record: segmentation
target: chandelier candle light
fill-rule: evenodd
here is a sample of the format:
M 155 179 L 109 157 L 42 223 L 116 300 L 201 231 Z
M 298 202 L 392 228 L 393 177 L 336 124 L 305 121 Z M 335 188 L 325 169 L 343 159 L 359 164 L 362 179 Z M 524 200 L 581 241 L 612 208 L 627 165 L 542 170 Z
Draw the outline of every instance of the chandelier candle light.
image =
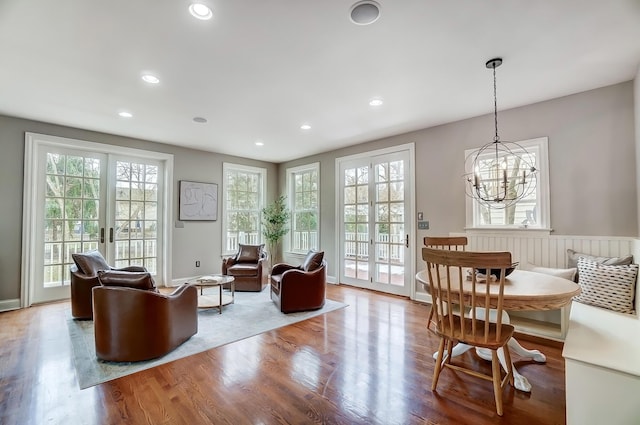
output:
M 486 62 L 486 67 L 493 70 L 494 94 L 494 112 L 495 134 L 493 142 L 488 143 L 476 150 L 466 158 L 466 168 L 467 195 L 473 198 L 483 205 L 488 208 L 502 209 L 515 204 L 520 200 L 532 194 L 536 188 L 536 177 L 535 156 L 531 154 L 522 146 L 514 142 L 504 142 L 500 140 L 498 133 L 497 104 L 496 75 L 495 69 L 502 64 L 502 58 L 495 58 Z

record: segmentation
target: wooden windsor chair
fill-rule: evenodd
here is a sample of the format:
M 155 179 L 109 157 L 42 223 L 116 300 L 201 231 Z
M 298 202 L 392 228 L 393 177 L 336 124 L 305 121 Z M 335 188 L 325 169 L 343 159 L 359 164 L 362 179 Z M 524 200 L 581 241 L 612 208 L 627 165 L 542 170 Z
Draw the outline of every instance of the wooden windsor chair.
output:
M 427 270 L 435 317 L 433 331 L 440 339 L 432 383 L 432 391 L 436 390 L 440 374 L 443 368 L 448 368 L 487 380 L 492 381 L 497 414 L 503 416 L 502 392 L 507 383 L 513 384 L 513 370 L 509 351 L 507 344 L 514 331 L 514 326 L 502 323 L 503 311 L 503 300 L 506 271 L 511 265 L 511 254 L 507 252 L 482 252 L 456 251 L 428 248 L 422 248 L 422 256 L 427 265 Z M 482 372 L 452 361 L 451 354 L 454 342 L 462 343 L 491 350 L 492 366 L 492 374 L 488 375 Z M 504 378 L 497 350 L 503 351 L 507 369 Z M 495 322 L 485 319 L 490 309 Z M 475 271 L 482 273 L 487 277 L 482 282 Z M 471 269 L 470 280 L 467 280 L 466 269 Z M 500 275 L 494 282 L 491 277 L 492 273 Z

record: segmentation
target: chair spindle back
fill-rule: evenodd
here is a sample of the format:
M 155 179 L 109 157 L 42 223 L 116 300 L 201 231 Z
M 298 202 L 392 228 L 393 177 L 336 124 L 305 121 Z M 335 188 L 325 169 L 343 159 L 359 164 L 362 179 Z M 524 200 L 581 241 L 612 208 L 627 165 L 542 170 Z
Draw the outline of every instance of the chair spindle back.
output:
M 436 325 L 436 332 L 474 345 L 495 343 L 501 337 L 500 332 L 502 321 L 504 288 L 506 269 L 511 266 L 511 254 L 507 252 L 482 252 L 456 251 L 428 248 L 422 248 L 423 259 L 426 263 Z M 491 277 L 491 270 L 500 270 L 499 277 L 494 281 Z M 489 309 L 495 310 L 496 317 L 484 318 Z M 486 276 L 486 280 L 481 281 L 477 275 L 476 270 Z M 467 280 L 467 269 L 474 271 L 469 274 L 471 280 Z

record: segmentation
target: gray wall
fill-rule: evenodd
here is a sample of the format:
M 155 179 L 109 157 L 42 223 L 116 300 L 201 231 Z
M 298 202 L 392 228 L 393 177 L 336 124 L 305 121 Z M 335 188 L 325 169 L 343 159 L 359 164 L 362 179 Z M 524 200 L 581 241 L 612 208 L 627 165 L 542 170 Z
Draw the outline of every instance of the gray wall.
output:
M 635 133 L 636 155 L 636 161 L 637 167 L 640 167 L 640 65 L 635 77 L 634 84 L 634 101 L 635 123 Z M 640 228 L 640 170 L 637 170 L 635 183 L 638 195 L 637 203 L 638 215 L 638 225 Z
M 617 236 L 638 236 L 638 227 L 634 122 L 634 96 L 633 81 L 619 84 L 509 110 L 499 112 L 499 134 L 503 140 L 515 141 L 547 136 L 549 140 L 549 149 L 551 200 L 551 224 L 556 234 L 568 235 Z M 286 168 L 316 161 L 321 163 L 321 245 L 330 258 L 334 258 L 335 240 L 335 158 L 406 143 L 414 142 L 416 147 L 416 211 L 424 211 L 425 219 L 430 221 L 430 231 L 418 231 L 417 242 L 427 235 L 444 235 L 465 230 L 465 198 L 463 181 L 465 149 L 477 147 L 492 140 L 493 130 L 493 114 L 491 114 L 358 145 L 343 149 L 281 164 L 279 182 L 281 190 L 284 190 Z M 329 275 L 336 276 L 335 265 L 329 264 Z
M 128 138 L 10 117 L 0 116 L 0 175 L 2 179 L 0 186 L 0 269 L 2 277 L 0 281 L 0 301 L 20 298 L 22 227 L 22 202 L 24 163 L 24 147 L 25 131 L 101 143 L 155 151 L 174 155 L 174 189 L 173 212 L 174 218 L 178 219 L 178 180 L 190 180 L 217 183 L 222 194 L 222 162 L 229 162 L 266 168 L 268 181 L 267 196 L 268 203 L 273 200 L 277 191 L 278 166 L 274 164 L 230 156 L 182 148 L 170 145 Z M 188 277 L 221 271 L 222 202 L 219 202 L 219 219 L 214 222 L 184 222 L 184 228 L 173 228 L 172 271 L 173 278 Z M 201 260 L 201 268 L 195 268 L 195 260 Z
M 0 198 L 0 268 L 3 278 L 0 282 L 0 300 L 19 298 L 21 253 L 24 132 L 33 132 L 174 154 L 174 202 L 178 195 L 178 180 L 187 179 L 222 184 L 222 161 L 267 167 L 268 173 L 268 200 L 272 201 L 277 191 L 285 191 L 285 168 L 317 161 L 321 164 L 321 243 L 330 258 L 334 257 L 335 237 L 335 158 L 411 142 L 415 142 L 417 171 L 416 211 L 423 211 L 431 226 L 430 231 L 418 231 L 417 241 L 427 234 L 438 235 L 462 231 L 465 225 L 463 175 L 464 150 L 490 141 L 493 130 L 492 114 L 474 118 L 367 143 L 278 165 L 144 141 L 15 118 L 0 116 L 0 171 L 2 179 Z M 638 204 L 636 166 L 636 144 L 640 155 L 640 130 L 634 131 L 634 125 L 640 128 L 640 89 L 636 83 L 636 107 L 634 111 L 634 84 L 631 81 L 528 106 L 499 112 L 500 136 L 505 140 L 520 140 L 543 136 L 549 136 L 551 203 L 551 223 L 557 235 L 638 236 Z M 219 271 L 221 258 L 221 219 L 215 222 L 184 222 L 184 228 L 173 229 L 173 277 L 178 278 Z M 329 263 L 329 275 L 336 276 L 335 264 Z M 200 269 L 195 269 L 195 259 L 202 261 Z M 177 201 L 173 213 L 177 218 Z

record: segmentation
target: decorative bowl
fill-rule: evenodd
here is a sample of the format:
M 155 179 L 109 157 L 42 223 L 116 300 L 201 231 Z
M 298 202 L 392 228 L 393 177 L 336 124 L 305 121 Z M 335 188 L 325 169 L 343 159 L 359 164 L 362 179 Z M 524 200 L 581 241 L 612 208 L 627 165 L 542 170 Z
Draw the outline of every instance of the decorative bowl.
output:
M 505 277 L 510 275 L 515 269 L 518 265 L 520 263 L 516 262 L 512 263 L 511 267 L 505 269 Z M 491 269 L 491 273 L 489 274 L 496 276 L 499 280 L 502 270 L 502 269 Z M 484 274 L 486 271 L 486 269 L 482 269 L 478 268 L 476 270 L 477 273 Z

